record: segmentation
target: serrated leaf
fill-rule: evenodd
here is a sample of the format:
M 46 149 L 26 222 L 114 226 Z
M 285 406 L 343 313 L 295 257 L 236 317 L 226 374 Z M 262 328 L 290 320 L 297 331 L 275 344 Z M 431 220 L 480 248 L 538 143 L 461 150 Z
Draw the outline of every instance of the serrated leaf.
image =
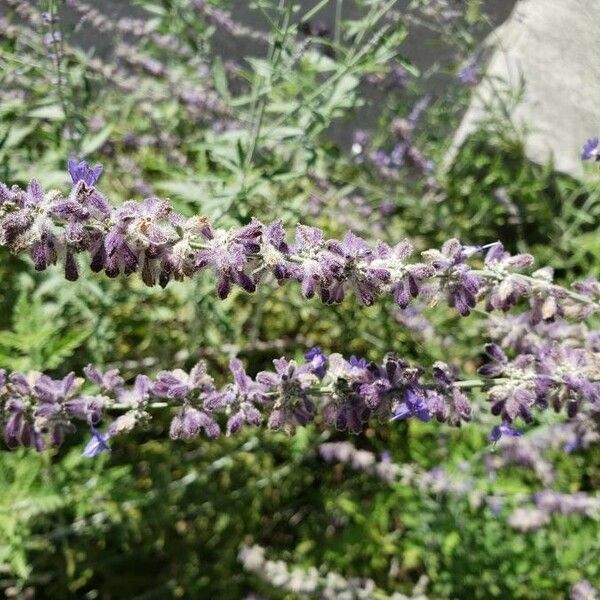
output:
M 49 340 L 46 344 L 44 348 L 45 363 L 47 368 L 57 368 L 66 358 L 70 357 L 73 353 L 90 334 L 92 329 L 75 330 L 75 329 L 56 338 Z
M 21 336 L 13 332 L 9 331 L 0 331 L 0 346 L 10 349 L 17 349 L 21 347 L 22 340 Z

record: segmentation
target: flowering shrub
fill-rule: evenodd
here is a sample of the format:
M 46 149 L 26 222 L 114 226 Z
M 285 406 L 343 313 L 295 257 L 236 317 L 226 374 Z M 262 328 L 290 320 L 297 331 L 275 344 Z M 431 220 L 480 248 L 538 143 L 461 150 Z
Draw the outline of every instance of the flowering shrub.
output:
M 255 7 L 222 1 L 144 0 L 113 15 L 103 2 L 0 0 L 0 370 L 0 419 L 5 449 L 0 456 L 0 583 L 7 597 L 432 598 L 595 598 L 600 580 L 594 549 L 597 545 L 600 395 L 597 200 L 593 184 L 580 184 L 525 160 L 518 133 L 497 113 L 465 145 L 450 167 L 443 169 L 446 142 L 473 88 L 486 76 L 484 56 L 476 41 L 490 29 L 479 4 L 444 0 L 387 1 L 298 3 L 260 1 Z M 425 66 L 406 39 L 435 44 L 435 62 Z M 598 162 L 598 139 L 584 144 L 581 159 Z

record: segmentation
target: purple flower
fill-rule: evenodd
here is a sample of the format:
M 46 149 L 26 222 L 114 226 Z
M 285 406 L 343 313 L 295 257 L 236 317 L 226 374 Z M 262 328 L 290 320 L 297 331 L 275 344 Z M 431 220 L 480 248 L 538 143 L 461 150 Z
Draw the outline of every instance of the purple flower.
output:
M 266 267 L 271 271 L 278 281 L 282 281 L 291 277 L 294 271 L 286 257 L 290 254 L 290 248 L 286 240 L 285 230 L 281 221 L 275 221 L 264 227 L 263 236 L 262 256 Z
M 53 446 L 61 445 L 65 432 L 73 428 L 67 417 L 72 416 L 79 416 L 69 411 L 70 403 L 76 400 L 75 394 L 81 384 L 81 380 L 76 380 L 75 373 L 70 373 L 61 380 L 54 380 L 46 375 L 39 375 L 36 379 L 29 397 L 36 402 L 36 407 L 33 412 L 35 432 L 48 433 Z
M 508 358 L 502 349 L 496 344 L 487 344 L 485 347 L 485 351 L 487 355 L 492 361 L 479 368 L 478 373 L 486 377 L 498 377 L 503 374 L 508 364 Z
M 481 283 L 480 279 L 476 276 L 465 262 L 469 255 L 468 249 L 463 246 L 457 239 L 451 239 L 444 243 L 441 250 L 429 250 L 422 254 L 427 257 L 439 277 L 440 275 L 440 290 L 446 290 L 449 307 L 455 307 L 461 316 L 468 316 L 470 312 L 476 305 Z
M 581 156 L 582 160 L 593 160 L 597 162 L 600 161 L 600 142 L 598 137 L 594 137 L 587 140 L 583 147 Z
M 572 348 L 565 344 L 555 343 L 543 349 L 537 360 L 537 378 L 538 396 L 547 402 L 549 400 L 557 411 L 566 405 L 567 415 L 571 418 L 575 417 L 585 403 L 596 404 L 600 398 L 600 388 L 595 376 L 596 368 L 588 350 L 581 348 Z M 556 376 L 560 374 L 560 384 L 556 384 Z M 564 395 L 564 391 L 571 392 Z
M 185 219 L 173 211 L 169 204 L 157 198 L 148 198 L 140 203 L 130 201 L 126 202 L 116 210 L 114 218 L 115 224 L 105 237 L 104 252 L 105 269 L 109 275 L 117 275 L 122 265 L 126 274 L 140 268 L 142 279 L 146 285 L 153 286 L 164 268 L 164 257 L 171 255 L 180 236 L 179 230 L 185 225 Z
M 169 434 L 172 439 L 178 439 L 189 440 L 198 436 L 202 428 L 208 437 L 215 438 L 219 436 L 220 432 L 219 426 L 213 418 L 208 413 L 189 406 L 184 406 L 180 413 L 174 417 L 171 423 Z
M 195 392 L 201 392 L 205 393 L 214 391 L 213 379 L 208 375 L 204 363 L 198 362 L 191 370 L 189 374 L 179 368 L 172 371 L 163 371 L 159 372 L 152 388 L 152 393 L 158 397 L 179 400 L 183 400 L 191 394 Z
M 107 276 L 112 277 L 118 276 L 122 267 L 125 275 L 129 275 L 137 270 L 139 262 L 138 255 L 130 246 L 126 238 L 126 225 L 122 223 L 117 223 L 106 235 L 102 244 L 93 256 L 92 263 L 92 270 L 97 271 L 104 269 Z
M 83 368 L 84 373 L 88 380 L 99 387 L 103 392 L 117 392 L 124 388 L 125 383 L 123 379 L 120 375 L 118 369 L 109 370 L 103 373 L 91 364 Z
M 383 242 L 378 242 L 374 251 L 374 265 L 389 263 L 392 271 L 391 282 L 391 288 L 394 299 L 399 306 L 405 310 L 411 299 L 418 297 L 421 280 L 433 275 L 434 269 L 428 265 L 422 264 L 405 264 L 413 251 L 413 245 L 405 239 L 392 247 Z
M 421 374 L 421 369 L 412 368 L 404 361 L 400 359 L 393 353 L 389 353 L 385 358 L 382 367 L 373 363 L 367 364 L 365 360 L 352 357 L 349 362 L 354 369 L 361 369 L 365 374 L 362 381 L 356 386 L 359 395 L 368 409 L 383 418 L 387 419 L 399 402 L 404 400 L 407 389 L 419 395 L 423 395 L 423 390 L 419 387 L 418 380 Z
M 355 355 L 351 355 L 349 359 L 348 360 L 349 365 L 356 368 L 360 369 L 364 369 L 367 367 L 368 363 L 366 359 L 357 357 Z
M 326 404 L 323 411 L 324 417 L 326 422 L 341 431 L 348 431 L 354 434 L 358 434 L 363 430 L 364 424 L 369 418 L 370 412 L 363 399 L 358 393 L 348 391 L 345 393 L 339 393 L 332 397 L 332 400 Z
M 284 358 L 273 360 L 276 372 L 259 372 L 256 378 L 257 383 L 263 385 L 268 394 L 275 394 L 268 423 L 270 429 L 279 429 L 285 426 L 290 431 L 297 425 L 305 426 L 314 419 L 315 406 L 310 397 L 310 387 L 317 382 L 316 376 L 311 373 L 309 365 L 298 366 L 294 361 L 289 361 Z
M 401 88 L 405 88 L 408 82 L 409 78 L 409 73 L 403 65 L 399 64 L 394 64 L 390 70 L 389 74 L 391 82 L 395 85 Z
M 91 187 L 95 186 L 103 171 L 103 166 L 99 164 L 93 167 L 92 167 L 84 160 L 78 161 L 72 158 L 68 160 L 68 171 L 71 177 L 73 184 L 77 184 L 81 180 Z
M 49 47 L 53 45 L 57 45 L 61 43 L 62 39 L 61 33 L 57 31 L 53 31 L 45 34 L 43 39 L 44 45 Z
M 247 225 L 235 231 L 215 231 L 208 223 L 202 233 L 207 240 L 208 248 L 199 250 L 196 256 L 195 266 L 198 271 L 208 267 L 212 268 L 217 278 L 217 293 L 220 299 L 225 299 L 229 294 L 234 283 L 249 293 L 256 291 L 256 280 L 246 270 L 251 255 L 260 252 L 260 239 L 262 231 L 262 225 L 257 221 L 253 221 Z
M 506 311 L 515 304 L 521 298 L 531 293 L 531 286 L 528 281 L 517 273 L 510 273 L 514 270 L 523 270 L 534 264 L 534 258 L 529 254 L 522 254 L 512 255 L 505 251 L 503 245 L 498 242 L 487 246 L 490 247 L 485 258 L 485 268 L 498 274 L 499 282 L 493 285 L 486 300 L 486 308 L 489 312 L 493 309 Z
M 574 436 L 568 441 L 563 445 L 563 451 L 568 454 L 575 452 L 581 449 L 582 447 L 581 439 L 577 436 Z
M 265 395 L 267 391 L 264 386 L 256 382 L 247 374 L 241 361 L 236 358 L 231 359 L 229 367 L 234 379 L 234 383 L 231 387 L 231 389 L 241 401 L 247 401 L 253 403 L 257 402 L 261 403 L 265 401 Z
M 462 84 L 470 87 L 475 86 L 479 82 L 480 68 L 478 64 L 473 61 L 461 68 L 458 73 L 458 78 Z
M 71 372 L 61 380 L 54 380 L 44 374 L 40 375 L 34 385 L 34 389 L 40 402 L 48 404 L 60 403 L 71 397 L 79 386 L 79 382 L 76 381 L 75 373 Z
M 101 420 L 105 403 L 103 396 L 78 396 L 63 403 L 67 415 L 87 421 L 90 425 L 95 425 Z
M 59 19 L 57 15 L 55 15 L 49 12 L 42 12 L 41 15 L 43 22 L 45 25 L 49 25 L 58 22 Z
M 323 378 L 326 372 L 328 360 L 326 355 L 323 352 L 320 346 L 315 346 L 305 353 L 304 356 L 305 360 L 309 363 L 312 372 L 320 378 Z
M 39 432 L 35 429 L 34 424 L 29 421 L 26 416 L 26 405 L 24 399 L 14 398 L 9 398 L 4 407 L 5 412 L 4 437 L 6 443 L 9 448 L 15 448 L 19 446 L 30 447 L 35 447 L 40 453 L 44 448 L 44 444 Z
M 85 420 L 92 425 L 100 420 L 104 406 L 104 399 L 99 396 L 80 396 L 77 392 L 83 380 L 76 378 L 74 373 L 70 373 L 61 380 L 54 380 L 43 374 L 38 377 L 33 387 L 37 402 L 37 408 L 34 414 L 40 425 L 43 421 L 45 428 L 54 427 L 57 436 L 62 435 L 62 430 L 66 428 L 65 417 L 72 417 Z M 59 445 L 62 440 L 58 439 L 54 444 Z
M 346 287 L 353 288 L 361 302 L 367 306 L 371 306 L 375 301 L 381 290 L 381 285 L 390 281 L 390 274 L 388 270 L 382 267 L 374 267 L 369 264 L 373 255 L 373 251 L 365 241 L 349 231 L 342 241 L 330 240 L 326 243 L 327 250 L 336 257 L 339 264 L 332 269 L 333 279 L 327 287 L 322 287 L 321 297 L 324 302 L 331 303 L 341 302 L 344 298 Z M 340 277 L 334 272 L 341 268 Z
M 93 458 L 105 451 L 110 452 L 111 450 L 107 442 L 111 436 L 108 432 L 104 433 L 99 432 L 93 425 L 91 428 L 91 436 L 82 453 L 82 456 L 88 458 Z
M 252 425 L 258 427 L 262 420 L 262 416 L 256 407 L 248 402 L 240 402 L 238 410 L 228 419 L 226 427 L 228 435 L 234 434 L 238 432 L 244 424 Z
M 572 586 L 570 593 L 569 600 L 598 600 L 600 594 L 598 590 L 588 581 L 585 579 L 583 579 L 578 582 Z
M 71 194 L 66 198 L 53 199 L 48 208 L 48 214 L 52 217 L 67 221 L 66 227 L 69 228 L 69 238 L 74 239 L 79 236 L 77 232 L 72 229 L 75 224 L 80 224 L 90 218 L 90 211 L 87 206 L 89 197 L 105 198 L 95 188 L 89 187 L 82 181 L 73 187 Z M 102 216 L 107 217 L 110 211 L 106 204 Z M 91 193 L 84 194 L 84 190 Z M 98 216 L 97 212 L 94 216 Z
M 410 389 L 421 396 L 421 391 L 419 387 L 419 379 L 422 374 L 422 370 L 416 367 L 412 367 L 405 361 L 400 358 L 394 353 L 388 353 L 385 357 L 383 364 L 382 375 L 387 381 L 391 389 L 402 392 L 406 389 Z
M 323 413 L 326 422 L 340 430 L 347 430 L 353 433 L 360 433 L 371 412 L 369 408 L 365 403 L 365 396 L 361 390 L 361 386 L 372 380 L 373 376 L 365 363 L 355 357 L 352 364 L 339 354 L 334 353 L 329 356 L 329 368 L 324 381 L 332 387 L 333 391 L 325 397 Z
M 410 389 L 406 389 L 406 400 L 397 406 L 391 419 L 392 421 L 399 420 L 404 420 L 415 417 L 423 422 L 428 422 L 431 418 L 427 405 L 423 397 L 422 397 Z
M 513 428 L 509 423 L 504 422 L 500 425 L 493 427 L 489 435 L 489 440 L 495 443 L 503 437 L 518 437 L 522 435 L 522 432 Z
M 299 224 L 296 228 L 296 237 L 293 252 L 301 257 L 302 261 L 300 267 L 294 275 L 301 283 L 302 294 L 306 298 L 312 298 L 318 289 L 322 296 L 329 300 L 328 288 L 334 282 L 334 276 L 341 272 L 341 262 L 331 252 L 327 252 L 324 248 L 325 242 L 323 233 L 320 229 Z
M 149 393 L 152 385 L 150 379 L 145 375 L 137 375 L 131 388 L 119 389 L 116 394 L 120 403 L 131 407 L 137 409 L 145 407 L 149 399 Z
M 224 405 L 233 412 L 227 423 L 227 431 L 228 435 L 235 433 L 246 423 L 255 426 L 261 425 L 262 417 L 254 403 L 264 404 L 268 399 L 267 392 L 265 386 L 252 380 L 247 374 L 241 361 L 234 357 L 230 362 L 230 370 L 234 379 L 234 383 L 225 388 L 224 392 L 209 400 L 207 408 L 220 408 Z

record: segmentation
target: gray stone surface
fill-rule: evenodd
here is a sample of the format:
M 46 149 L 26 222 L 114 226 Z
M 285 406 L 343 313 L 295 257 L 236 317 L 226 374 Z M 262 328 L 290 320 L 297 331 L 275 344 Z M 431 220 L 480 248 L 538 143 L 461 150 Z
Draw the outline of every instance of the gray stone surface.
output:
M 518 100 L 509 106 L 510 121 L 523 137 L 527 156 L 536 163 L 545 164 L 552 160 L 557 170 L 577 178 L 597 171 L 597 169 L 585 169 L 580 158 L 582 145 L 587 138 L 600 135 L 600 0 L 519 0 L 508 20 L 491 34 L 485 42 L 492 50 L 483 81 L 474 90 L 471 103 L 455 136 L 446 160 L 448 166 L 465 140 L 490 113 L 490 107 L 500 108 L 498 97 L 503 95 L 502 88 L 523 91 Z

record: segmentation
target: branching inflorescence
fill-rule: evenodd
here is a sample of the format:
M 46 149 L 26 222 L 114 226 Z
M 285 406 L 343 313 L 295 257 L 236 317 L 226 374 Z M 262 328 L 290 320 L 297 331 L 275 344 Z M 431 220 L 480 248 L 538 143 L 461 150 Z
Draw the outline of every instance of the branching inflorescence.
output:
M 281 221 L 264 224 L 256 220 L 238 228 L 218 229 L 205 217 L 186 218 L 174 211 L 167 201 L 151 197 L 140 202 L 128 201 L 114 208 L 95 186 L 102 168 L 93 169 L 84 162 L 70 161 L 69 168 L 74 186 L 67 197 L 55 189 L 46 193 L 34 179 L 25 190 L 0 184 L 0 243 L 17 253 L 29 252 L 38 271 L 62 260 L 67 280 L 76 280 L 79 274 L 78 255 L 88 253 L 91 270 L 113 277 L 139 272 L 145 284 L 166 286 L 170 280 L 181 280 L 207 270 L 214 272 L 219 298 L 226 298 L 234 285 L 252 293 L 269 274 L 280 284 L 293 280 L 298 281 L 306 299 L 318 295 L 324 303 L 340 303 L 351 289 L 363 304 L 369 306 L 382 296 L 391 296 L 401 308 L 406 308 L 412 299 L 420 296 L 434 305 L 443 299 L 463 316 L 467 316 L 479 301 L 485 301 L 486 310 L 507 310 L 523 298 L 528 298 L 531 306 L 529 321 L 534 323 L 562 316 L 585 318 L 600 309 L 600 283 L 590 279 L 569 289 L 553 284 L 551 268 L 543 268 L 528 276 L 521 272 L 532 265 L 533 257 L 527 254 L 509 255 L 499 242 L 483 247 L 466 246 L 454 239 L 447 241 L 440 250 L 422 251 L 422 261 L 412 262 L 413 246 L 407 239 L 391 246 L 382 241 L 372 245 L 350 232 L 341 240 L 327 239 L 323 230 L 298 224 L 294 242 L 289 242 Z

